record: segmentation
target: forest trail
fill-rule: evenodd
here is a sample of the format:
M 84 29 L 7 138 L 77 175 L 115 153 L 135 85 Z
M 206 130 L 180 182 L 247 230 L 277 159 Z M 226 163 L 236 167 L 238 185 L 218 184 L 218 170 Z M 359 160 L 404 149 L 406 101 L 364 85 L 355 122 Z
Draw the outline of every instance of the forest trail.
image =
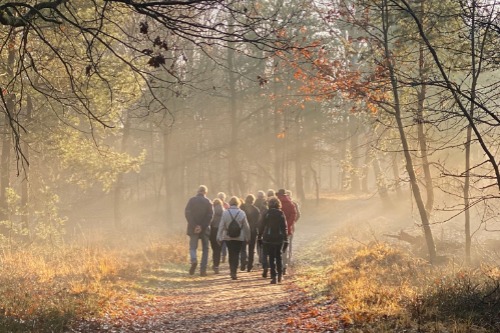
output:
M 142 276 L 142 280 L 137 282 L 137 289 L 134 294 L 139 295 L 128 300 L 129 307 L 110 315 L 107 322 L 97 321 L 80 323 L 79 328 L 73 328 L 70 332 L 251 332 L 336 332 L 335 318 L 341 315 L 340 310 L 333 301 L 322 305 L 321 312 L 294 283 L 293 271 L 285 276 L 282 284 L 270 285 L 270 278 L 264 279 L 259 268 L 251 272 L 238 271 L 238 280 L 230 280 L 228 262 L 221 264 L 221 272 L 217 275 L 210 271 L 207 277 L 199 277 L 199 268 L 194 276 L 189 276 L 187 270 L 189 266 L 173 268 L 160 268 Z M 339 224 L 343 212 L 338 210 L 333 214 L 330 207 L 324 209 L 303 211 L 303 217 L 297 226 L 293 244 L 296 255 L 310 242 L 328 235 Z M 308 258 L 300 257 L 301 263 Z

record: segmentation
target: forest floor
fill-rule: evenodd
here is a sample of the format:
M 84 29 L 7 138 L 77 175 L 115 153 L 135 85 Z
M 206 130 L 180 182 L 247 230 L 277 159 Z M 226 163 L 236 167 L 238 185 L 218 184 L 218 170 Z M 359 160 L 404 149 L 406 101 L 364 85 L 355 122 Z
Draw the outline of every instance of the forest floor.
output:
M 166 266 L 143 273 L 126 300 L 117 301 L 116 306 L 109 314 L 94 320 L 79 321 L 69 332 L 300 332 L 337 332 L 341 327 L 341 310 L 334 301 L 327 301 L 319 305 L 307 296 L 294 281 L 293 266 L 281 284 L 271 285 L 270 280 L 262 277 L 262 271 L 258 268 L 251 272 L 238 271 L 238 280 L 230 280 L 227 262 L 222 264 L 220 274 L 215 274 L 210 271 L 208 277 L 199 277 L 199 269 L 193 277 L 187 274 L 188 265 Z M 298 223 L 294 240 L 294 252 L 298 253 L 312 241 L 327 235 L 338 224 L 332 223 L 331 214 L 310 214 L 304 209 L 302 219 Z M 300 262 L 307 261 L 307 258 L 300 258 Z

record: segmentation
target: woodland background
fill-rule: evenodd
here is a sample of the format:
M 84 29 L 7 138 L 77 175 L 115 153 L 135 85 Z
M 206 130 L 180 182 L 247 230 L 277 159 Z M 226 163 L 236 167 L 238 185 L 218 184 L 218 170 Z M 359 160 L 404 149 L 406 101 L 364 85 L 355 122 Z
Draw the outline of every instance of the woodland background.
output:
M 320 200 L 328 193 L 368 194 L 379 198 L 389 211 L 403 199 L 413 204 L 405 222 L 416 223 L 423 233 L 430 263 L 438 260 L 434 232 L 438 228 L 465 240 L 464 261 L 471 262 L 472 239 L 497 238 L 500 179 L 499 165 L 500 3 L 484 0 L 437 1 L 422 0 L 240 1 L 73 1 L 0 1 L 1 65 L 0 219 L 2 226 L 0 243 L 3 249 L 23 248 L 29 244 L 47 243 L 57 246 L 88 228 L 118 229 L 151 226 L 182 228 L 184 203 L 200 184 L 206 184 L 214 197 L 218 191 L 241 196 L 270 188 L 288 188 L 300 202 Z

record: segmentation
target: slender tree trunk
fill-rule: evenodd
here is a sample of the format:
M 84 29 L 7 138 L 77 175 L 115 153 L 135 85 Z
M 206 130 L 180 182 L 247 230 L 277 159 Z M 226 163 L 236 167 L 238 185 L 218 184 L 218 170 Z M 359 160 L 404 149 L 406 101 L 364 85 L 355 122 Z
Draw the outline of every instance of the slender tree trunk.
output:
M 311 164 L 310 167 L 310 169 L 312 173 L 314 185 L 315 195 L 316 203 L 319 204 L 319 198 L 320 200 L 319 191 L 320 183 L 319 178 L 317 172 Z
M 21 184 L 21 200 L 22 218 L 21 216 L 22 227 L 28 230 L 28 238 L 30 233 L 30 227 L 29 222 L 30 218 L 29 213 L 29 169 L 27 166 L 23 171 L 25 176 Z M 33 106 L 31 96 L 27 96 L 26 113 L 26 118 L 29 123 L 32 116 Z M 28 163 L 30 158 L 29 153 L 29 144 L 26 142 L 24 142 L 23 147 L 23 153 L 25 158 Z
M 375 175 L 378 192 L 382 200 L 382 201 L 386 207 L 392 207 L 392 202 L 388 193 L 386 180 L 384 175 L 381 169 L 379 160 L 375 155 L 372 161 L 372 165 L 374 172 Z
M 436 250 L 428 215 L 421 194 L 416 174 L 414 169 L 412 157 L 410 153 L 410 149 L 404 129 L 401 106 L 399 98 L 399 87 L 397 82 L 389 47 L 388 31 L 389 25 L 388 5 L 387 0 L 383 0 L 383 25 L 385 56 L 386 62 L 389 72 L 394 100 L 394 114 L 396 121 L 406 163 L 406 169 L 410 179 L 411 188 L 419 213 L 429 254 L 429 260 L 432 264 L 436 262 Z
M 471 231 L 470 208 L 470 179 L 471 157 L 472 126 L 470 124 L 467 126 L 465 148 L 465 178 L 463 191 L 464 201 L 464 212 L 465 224 L 464 228 L 465 236 L 465 260 L 467 265 L 471 265 L 471 252 L 472 236 Z M 471 54 L 472 76 L 471 93 L 470 114 L 470 118 L 474 120 L 474 110 L 477 82 L 479 73 L 477 69 L 475 49 L 476 48 L 475 37 L 476 39 L 475 30 L 476 25 L 475 18 L 476 1 L 473 1 L 472 8 L 473 12 L 472 16 L 471 41 Z
M 471 265 L 471 247 L 472 239 L 471 232 L 470 209 L 470 200 L 469 196 L 470 190 L 470 161 L 472 130 L 469 125 L 467 128 L 467 136 L 465 146 L 465 179 L 463 191 L 464 198 L 465 216 L 465 260 L 467 265 Z
M 359 193 L 361 190 L 361 184 L 359 172 L 359 139 L 358 135 L 359 127 L 359 122 L 357 118 L 353 115 L 349 118 L 350 140 L 351 162 L 351 191 L 354 193 Z
M 426 192 L 426 201 L 425 206 L 428 216 L 431 214 L 434 202 L 434 192 L 432 176 L 430 168 L 430 164 L 428 158 L 428 144 L 424 126 L 425 122 L 424 111 L 424 104 L 426 96 L 426 78 L 425 73 L 426 69 L 424 55 L 425 46 L 421 43 L 419 46 L 419 65 L 420 87 L 418 94 L 417 117 L 417 134 L 421 157 L 424 176 L 424 180 Z M 424 7 L 425 1 L 421 1 L 421 17 L 423 17 L 425 8 Z
M 366 144 L 365 157 L 365 159 L 363 165 L 361 169 L 362 170 L 361 179 L 361 192 L 366 193 L 368 193 L 369 189 L 368 181 L 369 169 L 370 164 L 372 163 L 375 158 L 374 158 L 373 154 L 373 150 L 368 141 Z
M 339 145 L 340 146 L 339 151 L 340 158 L 339 160 L 341 161 L 339 167 L 339 176 L 338 187 L 339 185 L 338 191 L 342 192 L 346 191 L 348 187 L 348 179 L 347 175 L 348 175 L 345 165 L 348 159 L 348 155 L 347 157 L 348 152 L 346 142 L 345 140 L 342 140 Z
M 2 153 L 0 161 L 0 221 L 8 220 L 8 210 L 7 195 L 6 191 L 10 186 L 10 160 L 12 144 L 11 131 L 9 123 L 9 117 L 6 115 L 4 118 L 4 122 L 2 140 Z M 11 103 L 7 101 L 7 111 L 5 112 L 10 112 L 9 108 L 12 107 Z
M 295 176 L 296 197 L 301 201 L 304 202 L 306 197 L 305 193 L 304 184 L 304 174 L 303 170 L 304 160 L 304 154 L 305 150 L 303 140 L 300 139 L 303 137 L 303 121 L 304 121 L 303 117 L 299 117 L 298 122 L 298 127 L 296 140 L 294 145 L 296 150 Z
M 398 154 L 397 152 L 394 152 L 392 156 L 392 164 L 391 162 L 394 181 L 394 188 L 396 193 L 398 197 L 402 197 L 401 184 L 401 179 L 399 171 Z
M 228 159 L 229 157 L 229 188 L 232 194 L 242 193 L 243 189 L 240 182 L 241 180 L 239 167 L 238 154 L 239 149 L 238 148 L 238 106 L 237 85 L 237 81 L 235 73 L 236 68 L 234 63 L 235 59 L 235 51 L 228 47 L 228 73 L 229 95 L 229 108 L 231 132 L 229 146 Z
M 114 227 L 118 229 L 123 227 L 123 186 L 124 188 L 123 174 L 120 173 L 117 178 L 114 188 L 113 206 L 114 218 Z M 122 137 L 120 145 L 120 151 L 124 151 L 126 148 L 128 140 L 129 142 L 130 130 L 130 118 L 127 114 L 123 126 Z
M 2 140 L 2 148 L 0 162 L 0 221 L 5 221 L 9 219 L 8 212 L 8 206 L 6 190 L 10 187 L 10 161 L 12 145 L 12 136 L 11 119 L 14 115 L 15 97 L 12 93 L 7 93 L 5 100 L 5 113 Z M 16 53 L 15 48 L 9 49 L 7 64 L 7 73 L 10 77 L 14 77 L 14 69 Z
M 279 136 L 282 130 L 281 126 L 280 117 L 279 107 L 277 98 L 276 100 L 275 98 L 273 108 L 273 114 L 274 136 L 273 140 L 274 144 L 274 174 L 276 181 L 273 187 L 281 187 L 283 183 L 283 173 L 281 161 L 282 153 L 281 140 Z M 278 96 L 278 83 L 275 78 L 273 81 L 273 90 L 274 96 Z M 274 69 L 278 68 L 277 63 Z M 275 77 L 277 74 L 275 72 Z
M 166 224 L 170 225 L 173 220 L 173 202 L 174 196 L 171 189 L 172 186 L 171 181 L 171 164 L 170 160 L 171 148 L 171 129 L 169 125 L 165 125 L 163 131 L 163 148 L 164 152 L 163 157 L 163 175 L 165 198 L 164 196 L 165 212 L 165 216 Z

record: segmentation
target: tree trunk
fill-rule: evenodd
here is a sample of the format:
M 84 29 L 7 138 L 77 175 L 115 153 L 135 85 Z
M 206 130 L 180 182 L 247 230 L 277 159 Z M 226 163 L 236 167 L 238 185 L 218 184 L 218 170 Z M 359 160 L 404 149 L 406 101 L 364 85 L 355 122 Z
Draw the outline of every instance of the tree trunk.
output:
M 114 218 L 114 227 L 118 229 L 123 227 L 123 191 L 124 184 L 123 179 L 123 173 L 119 173 L 114 188 L 113 206 Z M 126 148 L 128 140 L 129 142 L 130 130 L 130 118 L 127 114 L 123 126 L 122 137 L 120 145 L 120 151 L 124 151 Z
M 463 191 L 464 198 L 465 216 L 465 260 L 467 265 L 471 265 L 471 247 L 472 239 L 471 232 L 470 209 L 470 201 L 469 197 L 470 187 L 470 159 L 472 131 L 471 126 L 467 126 L 467 136 L 465 146 L 465 179 Z
M 419 213 L 429 254 L 429 260 L 432 264 L 436 262 L 436 257 L 437 257 L 435 244 L 430 226 L 429 217 L 422 198 L 415 171 L 413 166 L 413 162 L 404 127 L 401 106 L 399 98 L 399 88 L 389 48 L 388 30 L 389 28 L 388 5 L 386 1 L 384 0 L 383 17 L 383 22 L 384 44 L 386 64 L 389 71 L 390 78 L 394 100 L 394 113 L 406 163 L 406 169 L 409 175 L 411 188 Z
M 361 184 L 359 172 L 359 143 L 358 132 L 359 130 L 358 125 L 359 123 L 357 118 L 353 114 L 349 118 L 349 127 L 351 159 L 351 175 L 350 173 L 351 181 L 351 191 L 354 193 L 359 193 L 361 190 Z
M 4 118 L 4 122 L 2 140 L 2 153 L 0 161 L 0 221 L 8 220 L 8 208 L 7 195 L 6 191 L 10 186 L 10 155 L 12 146 L 11 129 L 9 123 L 9 116 L 6 115 Z M 7 108 L 6 113 L 11 112 L 11 108 L 14 104 L 10 102 L 11 98 L 9 95 L 9 101 L 7 101 Z
M 365 159 L 363 165 L 361 169 L 362 170 L 361 177 L 361 192 L 364 193 L 368 193 L 369 191 L 368 179 L 369 171 L 369 167 L 370 163 L 372 163 L 375 158 L 373 155 L 373 150 L 371 146 L 370 147 L 370 142 L 366 142 Z
M 421 156 L 423 172 L 424 172 L 424 180 L 426 192 L 426 201 L 425 206 L 428 217 L 431 214 L 434 202 L 434 192 L 432 176 L 428 158 L 427 139 L 424 126 L 425 122 L 424 113 L 424 103 L 426 96 L 426 75 L 425 77 L 426 68 L 424 58 L 424 45 L 420 43 L 419 50 L 419 65 L 420 89 L 418 92 L 417 119 L 417 135 Z M 424 14 L 424 7 L 425 1 L 421 1 L 421 19 Z
M 305 195 L 303 177 L 302 167 L 301 150 L 302 147 L 299 142 L 298 146 L 299 146 L 296 156 L 295 163 L 295 178 L 296 196 L 299 200 L 300 201 L 304 202 L 305 200 Z
M 283 173 L 281 161 L 282 151 L 280 135 L 282 128 L 280 120 L 280 115 L 278 101 L 275 97 L 273 108 L 273 114 L 274 136 L 273 140 L 274 144 L 274 174 L 276 181 L 274 185 L 275 188 L 282 187 L 283 181 Z M 278 96 L 278 83 L 275 78 L 273 81 L 273 90 L 274 96 Z M 278 68 L 277 63 L 274 69 Z
M 14 115 L 15 97 L 12 93 L 7 93 L 5 100 L 6 100 L 5 105 L 6 108 L 5 113 L 2 140 L 2 154 L 0 160 L 0 221 L 4 221 L 9 220 L 7 196 L 6 190 L 10 187 L 10 155 L 12 147 L 12 137 L 11 118 Z M 16 50 L 12 48 L 8 51 L 7 68 L 7 73 L 9 77 L 14 77 L 14 70 L 13 68 L 15 64 Z M 3 226 L 1 231 L 5 234 L 5 230 Z
M 169 125 L 165 125 L 163 135 L 163 151 L 164 149 L 163 158 L 163 176 L 165 196 L 164 198 L 165 212 L 165 221 L 167 225 L 170 225 L 173 220 L 173 202 L 174 196 L 171 189 L 172 186 L 171 181 L 171 165 L 170 161 L 171 147 L 171 129 Z
M 400 197 L 402 196 L 401 185 L 401 179 L 399 171 L 398 154 L 397 152 L 394 152 L 392 156 L 392 168 L 394 180 L 394 188 L 397 196 Z
M 464 227 L 465 237 L 465 261 L 467 265 L 471 265 L 471 245 L 472 241 L 470 213 L 470 179 L 471 157 L 472 126 L 470 124 L 467 126 L 465 148 L 465 176 L 463 192 L 464 198 L 464 213 L 465 223 Z M 471 48 L 472 50 L 471 54 L 472 76 L 471 93 L 470 114 L 470 118 L 474 120 L 474 109 L 476 93 L 477 81 L 479 73 L 477 72 L 475 48 L 475 20 L 474 22 L 475 12 L 473 12 L 472 19 L 473 17 L 471 33 Z M 476 6 L 473 6 L 473 10 L 475 11 Z
M 236 87 L 237 85 L 235 62 L 235 52 L 232 48 L 228 48 L 227 54 L 228 58 L 228 68 L 229 100 L 229 106 L 231 133 L 230 137 L 228 157 L 229 161 L 229 189 L 233 195 L 242 195 L 244 190 L 244 186 L 238 159 L 239 154 L 238 143 L 238 96 Z
M 320 183 L 318 177 L 318 175 L 311 163 L 310 168 L 310 169 L 312 173 L 314 184 L 315 195 L 316 203 L 319 204 L 319 200 L 320 198 L 319 193 Z
M 21 220 L 23 229 L 24 227 L 28 232 L 28 238 L 30 234 L 29 216 L 30 218 L 29 211 L 29 168 L 27 167 L 23 170 L 25 177 L 21 184 L 21 207 L 22 213 Z M 26 119 L 28 123 L 31 122 L 33 107 L 32 100 L 30 96 L 27 97 L 26 114 Z M 23 154 L 25 159 L 29 164 L 29 144 L 26 142 L 24 142 L 23 147 Z

